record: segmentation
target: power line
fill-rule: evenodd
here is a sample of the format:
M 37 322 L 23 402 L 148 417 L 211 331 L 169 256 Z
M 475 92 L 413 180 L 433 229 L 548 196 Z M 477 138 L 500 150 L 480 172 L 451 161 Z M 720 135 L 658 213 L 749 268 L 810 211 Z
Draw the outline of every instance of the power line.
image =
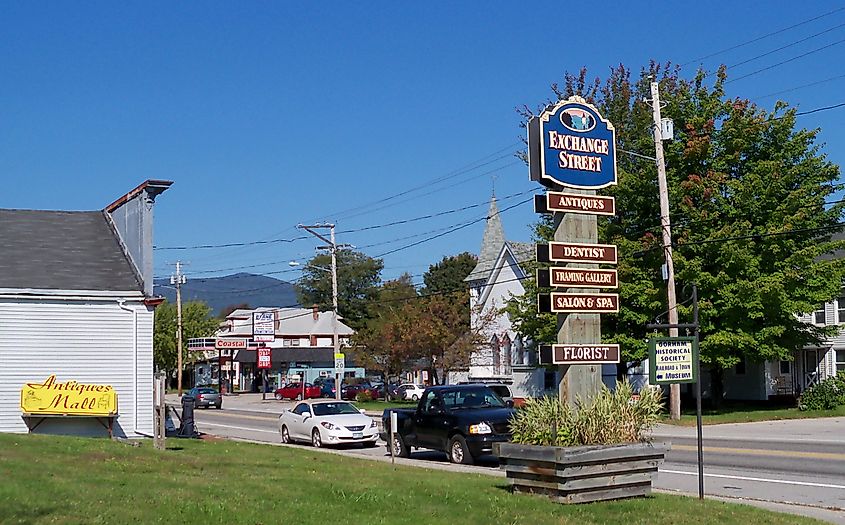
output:
M 826 45 L 787 59 L 751 72 L 725 81 L 726 84 L 750 77 L 759 73 L 769 70 L 818 52 L 840 44 L 845 43 L 845 39 L 842 39 Z
M 820 19 L 824 18 L 845 10 L 845 7 L 841 7 L 822 14 L 802 21 L 784 28 L 779 29 L 747 41 L 731 46 L 709 54 L 686 62 L 680 65 L 683 66 L 719 55 L 748 45 L 782 33 Z
M 757 97 L 754 97 L 755 100 L 760 100 L 774 96 L 778 95 L 821 84 L 842 78 L 845 78 L 845 74 L 842 74 L 822 80 L 810 83 L 797 86 Z
M 736 67 L 770 55 L 820 36 L 845 26 L 845 22 L 835 26 L 801 39 L 794 41 L 782 46 L 764 53 L 755 56 L 728 66 L 727 69 L 731 69 Z

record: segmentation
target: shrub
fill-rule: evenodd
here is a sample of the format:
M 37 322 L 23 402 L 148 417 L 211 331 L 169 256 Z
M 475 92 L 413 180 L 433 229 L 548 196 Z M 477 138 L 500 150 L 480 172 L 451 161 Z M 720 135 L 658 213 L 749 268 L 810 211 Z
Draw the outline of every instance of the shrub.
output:
M 563 406 L 557 398 L 529 399 L 510 421 L 514 442 L 533 445 L 570 446 L 591 445 L 609 445 L 644 441 L 646 432 L 658 422 L 662 408 L 662 391 L 658 388 L 646 388 L 636 397 L 628 380 L 617 383 L 613 392 L 604 386 L 595 398 L 589 403 L 578 400 L 574 409 Z
M 828 378 L 814 385 L 802 393 L 799 399 L 798 405 L 800 410 L 830 410 L 835 408 L 840 405 L 845 405 L 845 375 L 840 372 L 837 376 Z
M 362 391 L 358 393 L 355 395 L 356 402 L 366 402 L 371 401 L 374 399 L 369 391 Z

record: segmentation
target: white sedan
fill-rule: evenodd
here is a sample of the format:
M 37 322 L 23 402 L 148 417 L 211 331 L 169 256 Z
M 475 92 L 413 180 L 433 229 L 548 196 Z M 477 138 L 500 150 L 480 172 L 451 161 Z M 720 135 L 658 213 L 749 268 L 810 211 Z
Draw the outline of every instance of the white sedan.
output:
M 421 385 L 409 383 L 399 385 L 398 390 L 403 392 L 403 399 L 416 401 L 420 399 L 425 389 L 425 387 Z
M 365 415 L 349 402 L 326 399 L 316 399 L 300 402 L 292 409 L 284 411 L 279 418 L 279 429 L 282 442 L 306 441 L 317 447 L 349 443 L 360 443 L 366 446 L 375 446 L 378 436 L 377 422 L 372 418 Z

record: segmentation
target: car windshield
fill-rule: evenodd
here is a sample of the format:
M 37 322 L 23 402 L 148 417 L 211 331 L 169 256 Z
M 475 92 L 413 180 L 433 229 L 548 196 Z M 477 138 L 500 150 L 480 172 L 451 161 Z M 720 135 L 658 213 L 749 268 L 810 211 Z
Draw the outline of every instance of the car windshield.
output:
M 359 410 L 351 404 L 346 402 L 328 402 L 326 403 L 318 403 L 313 405 L 313 411 L 315 416 L 339 415 L 346 414 L 360 414 Z
M 477 388 L 462 389 L 444 392 L 443 397 L 443 401 L 446 409 L 453 410 L 481 408 L 500 408 L 506 406 L 505 402 L 495 393 L 489 387 L 475 387 Z

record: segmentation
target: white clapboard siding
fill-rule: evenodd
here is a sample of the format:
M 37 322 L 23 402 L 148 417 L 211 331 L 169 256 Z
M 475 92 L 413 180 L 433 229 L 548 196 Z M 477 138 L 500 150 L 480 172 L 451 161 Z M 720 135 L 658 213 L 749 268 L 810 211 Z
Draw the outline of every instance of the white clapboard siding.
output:
M 129 437 L 153 434 L 152 384 L 152 342 L 153 314 L 149 308 L 139 303 L 126 303 L 126 307 L 136 312 L 123 310 L 116 301 L 92 301 L 88 302 L 54 299 L 42 301 L 31 301 L 0 298 L 0 432 L 28 432 L 20 411 L 20 389 L 27 382 L 42 382 L 53 373 L 60 382 L 72 380 L 82 383 L 109 384 L 116 388 L 118 399 L 118 415 L 114 427 L 114 435 Z M 38 427 L 37 432 L 56 433 L 102 434 L 105 430 L 94 420 L 67 420 L 49 419 Z M 136 315 L 137 319 L 137 357 L 135 346 Z M 136 425 L 135 404 L 139 407 Z

